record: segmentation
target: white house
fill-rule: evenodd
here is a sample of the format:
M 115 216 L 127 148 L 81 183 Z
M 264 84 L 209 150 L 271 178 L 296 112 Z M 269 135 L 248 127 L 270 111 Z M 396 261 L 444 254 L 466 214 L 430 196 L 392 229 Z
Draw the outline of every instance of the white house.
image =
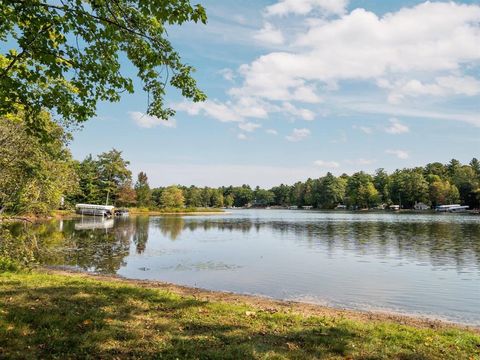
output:
M 431 207 L 427 205 L 422 202 L 416 202 L 414 206 L 414 210 L 421 211 L 429 210 L 430 208 Z

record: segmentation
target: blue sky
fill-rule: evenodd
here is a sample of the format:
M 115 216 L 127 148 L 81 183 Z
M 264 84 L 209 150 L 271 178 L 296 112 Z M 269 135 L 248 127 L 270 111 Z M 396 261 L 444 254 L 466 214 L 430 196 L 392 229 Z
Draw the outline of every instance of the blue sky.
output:
M 435 161 L 447 162 L 453 157 L 467 163 L 473 157 L 480 157 L 480 75 L 480 3 L 473 1 L 446 2 L 349 0 L 324 0 L 232 1 L 206 0 L 201 2 L 206 8 L 210 19 L 207 25 L 190 24 L 169 29 L 170 39 L 186 62 L 196 67 L 198 84 L 210 97 L 206 103 L 193 104 L 181 98 L 176 90 L 169 91 L 167 102 L 177 110 L 177 115 L 168 123 L 144 115 L 148 99 L 138 82 L 136 94 L 124 96 L 119 103 L 99 105 L 98 117 L 88 122 L 81 131 L 76 132 L 71 147 L 74 157 L 81 159 L 89 153 L 96 154 L 114 147 L 123 151 L 134 173 L 146 170 L 152 186 L 169 185 L 174 183 L 216 186 L 244 184 L 268 186 L 322 176 L 328 171 L 338 174 L 363 170 L 372 172 L 381 167 L 389 170 L 420 165 Z M 134 77 L 135 71 L 124 60 L 124 70 Z

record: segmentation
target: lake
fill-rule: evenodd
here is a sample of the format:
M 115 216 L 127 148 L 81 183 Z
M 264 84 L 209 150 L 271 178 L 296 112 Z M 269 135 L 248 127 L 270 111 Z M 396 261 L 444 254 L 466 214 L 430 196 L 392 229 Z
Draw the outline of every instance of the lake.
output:
M 266 296 L 279 299 L 295 300 L 351 309 L 388 311 L 427 316 L 472 325 L 480 325 L 480 217 L 460 214 L 403 214 L 386 212 L 370 213 L 270 210 L 234 210 L 229 214 L 181 217 L 130 217 L 100 222 L 91 218 L 50 222 L 35 226 L 41 248 L 41 262 L 50 265 L 63 265 L 106 274 L 116 274 L 135 279 L 150 279 L 203 288 Z

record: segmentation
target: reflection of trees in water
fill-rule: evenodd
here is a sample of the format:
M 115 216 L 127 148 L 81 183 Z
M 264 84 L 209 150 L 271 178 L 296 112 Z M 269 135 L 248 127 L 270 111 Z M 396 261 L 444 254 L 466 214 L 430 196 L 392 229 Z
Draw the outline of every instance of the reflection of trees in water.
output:
M 427 262 L 435 266 L 455 266 L 459 268 L 469 265 L 480 265 L 480 224 L 473 223 L 435 222 L 381 222 L 339 221 L 301 222 L 269 221 L 242 219 L 209 219 L 199 220 L 193 219 L 185 222 L 183 229 L 194 231 L 200 228 L 206 231 L 212 230 L 247 233 L 254 230 L 269 229 L 274 232 L 289 236 L 296 241 L 313 248 L 323 248 L 332 253 L 337 249 L 352 251 L 359 255 L 374 255 L 380 258 L 391 257 Z M 162 223 L 162 232 L 168 233 L 168 223 Z
M 192 232 L 197 230 L 246 233 L 266 230 L 286 237 L 304 246 L 330 253 L 340 250 L 349 251 L 357 255 L 372 255 L 378 258 L 394 258 L 424 262 L 437 266 L 455 266 L 459 269 L 472 265 L 480 267 L 480 224 L 475 223 L 435 222 L 410 222 L 308 221 L 287 222 L 283 221 L 264 221 L 260 219 L 185 219 L 181 217 L 165 217 L 159 218 L 134 217 L 123 219 L 116 219 L 114 229 L 74 230 L 74 221 L 63 221 L 63 231 L 59 230 L 58 222 L 50 222 L 32 227 L 39 244 L 39 258 L 42 263 L 51 264 L 66 264 L 105 273 L 114 273 L 123 266 L 128 255 L 131 241 L 135 244 L 136 252 L 140 254 L 146 250 L 150 227 L 156 228 L 166 237 L 172 240 L 178 239 L 182 232 L 188 230 Z
M 181 233 L 184 229 L 185 223 L 184 219 L 182 217 L 174 216 L 168 216 L 166 217 L 158 218 L 158 222 L 156 224 L 159 228 L 162 234 L 167 237 L 172 241 L 176 240 Z
M 102 273 L 115 273 L 121 266 L 125 265 L 124 259 L 129 253 L 129 248 L 132 237 L 136 230 L 135 224 L 129 221 L 116 221 L 114 227 L 110 229 L 97 229 L 75 230 L 75 221 L 63 221 L 61 228 L 57 223 L 47 231 L 41 232 L 43 240 L 40 247 L 41 248 L 40 261 L 45 264 L 56 265 L 69 265 L 91 270 Z M 47 239 L 61 237 L 61 240 L 53 244 Z M 36 226 L 33 231 L 40 233 Z
M 136 246 L 136 250 L 137 254 L 142 254 L 145 250 L 148 239 L 150 218 L 147 216 L 139 216 L 134 219 L 135 223 L 135 230 L 133 236 L 133 241 Z

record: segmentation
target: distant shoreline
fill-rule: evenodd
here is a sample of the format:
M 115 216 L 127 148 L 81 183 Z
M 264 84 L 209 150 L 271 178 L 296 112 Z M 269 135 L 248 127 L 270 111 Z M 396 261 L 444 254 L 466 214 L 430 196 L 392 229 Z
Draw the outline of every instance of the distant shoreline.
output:
M 441 212 L 437 212 L 433 209 L 427 210 L 423 210 L 403 209 L 399 210 L 365 209 L 350 210 L 340 209 L 292 209 L 276 207 L 268 208 L 253 207 L 249 208 L 242 208 L 211 209 L 202 209 L 187 211 L 177 210 L 179 211 L 171 211 L 170 209 L 162 210 L 146 210 L 128 209 L 132 216 L 194 216 L 217 215 L 231 215 L 232 211 L 245 210 L 273 210 L 271 211 L 283 210 L 295 212 L 295 211 L 322 212 L 355 213 L 378 213 L 401 214 L 426 214 L 443 216 L 446 215 L 472 215 L 476 216 L 480 215 L 480 210 L 468 210 L 464 212 L 455 213 Z M 25 215 L 13 216 L 3 215 L 0 219 L 0 223 L 5 222 L 32 222 L 30 223 L 52 220 L 64 220 L 75 219 L 83 216 L 72 210 L 57 210 L 48 216 Z

